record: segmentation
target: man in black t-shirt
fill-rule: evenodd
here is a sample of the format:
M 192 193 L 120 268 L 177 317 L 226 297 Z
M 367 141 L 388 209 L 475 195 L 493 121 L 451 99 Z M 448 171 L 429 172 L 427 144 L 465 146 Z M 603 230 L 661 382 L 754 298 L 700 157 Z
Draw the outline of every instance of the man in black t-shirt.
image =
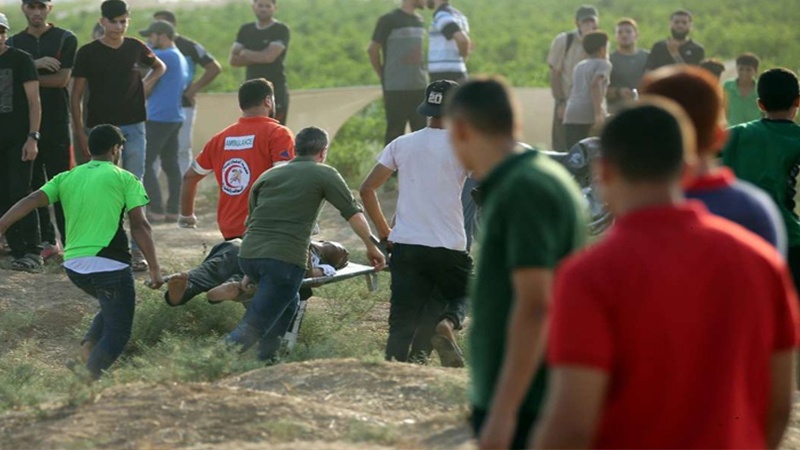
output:
M 382 84 L 387 124 L 385 139 L 385 146 L 405 133 L 407 123 L 413 132 L 426 127 L 426 118 L 416 112 L 420 97 L 424 97 L 428 81 L 428 74 L 424 64 L 423 49 L 426 33 L 424 20 L 415 10 L 424 8 L 424 0 L 404 0 L 401 7 L 380 17 L 375 28 L 368 50 L 371 64 Z
M 257 18 L 256 22 L 246 24 L 241 27 L 233 44 L 229 58 L 230 64 L 235 67 L 246 67 L 246 80 L 265 78 L 273 83 L 275 90 L 275 119 L 279 120 L 281 124 L 286 125 L 289 105 L 288 87 L 285 72 L 284 63 L 288 49 L 290 38 L 290 30 L 288 26 L 274 19 L 274 15 L 277 9 L 277 0 L 252 0 L 252 9 Z
M 78 42 L 76 37 L 71 31 L 57 27 L 46 20 L 52 9 L 51 0 L 22 0 L 22 10 L 27 20 L 28 25 L 26 29 L 9 38 L 8 45 L 23 50 L 32 56 L 38 72 L 42 113 L 41 128 L 41 139 L 38 144 L 39 154 L 34 165 L 32 190 L 37 190 L 55 175 L 70 170 L 69 105 L 67 88 L 75 58 Z M 38 210 L 43 248 L 42 255 L 45 259 L 61 253 L 54 227 L 50 220 L 49 208 L 45 207 Z M 65 222 L 61 202 L 53 204 L 58 231 L 65 244 Z
M 127 3 L 122 0 L 105 0 L 100 7 L 102 15 L 100 22 L 106 32 L 102 38 L 82 46 L 78 51 L 72 75 L 74 80 L 72 94 L 70 101 L 76 150 L 89 157 L 87 130 L 101 124 L 111 124 L 120 128 L 126 140 L 122 161 L 123 168 L 142 179 L 144 174 L 146 141 L 145 134 L 146 109 L 145 100 L 166 70 L 165 64 L 140 40 L 125 36 L 129 23 L 129 11 Z M 147 271 L 147 264 L 145 258 L 136 246 L 135 242 L 131 242 L 133 259 L 133 271 Z M 87 106 L 87 119 L 84 127 L 83 112 L 83 96 L 87 85 L 91 92 Z M 135 67 L 137 63 L 152 70 L 142 79 Z
M 177 33 L 174 42 L 179 51 L 184 55 L 188 63 L 190 84 L 183 93 L 183 105 L 185 119 L 180 131 L 178 157 L 181 173 L 185 173 L 194 159 L 192 149 L 192 132 L 196 115 L 195 102 L 195 95 L 209 84 L 221 73 L 222 67 L 208 51 L 200 44 Z M 158 11 L 153 16 L 155 20 L 164 20 L 171 23 L 175 28 L 178 24 L 175 15 L 170 11 Z M 203 67 L 203 75 L 195 80 L 197 66 Z
M 668 39 L 657 42 L 653 45 L 652 49 L 646 64 L 646 69 L 650 71 L 657 69 L 663 66 L 674 64 L 682 64 L 699 65 L 701 61 L 705 58 L 705 51 L 702 45 L 695 43 L 689 36 L 692 30 L 693 20 L 691 13 L 686 10 L 678 10 L 673 13 L 670 18 L 670 27 L 671 35 Z
M 10 29 L 7 17 L 0 12 L 0 215 L 4 214 L 17 202 L 30 194 L 33 163 L 38 154 L 39 131 L 41 115 L 38 75 L 33 60 L 29 54 L 21 50 L 6 45 Z M 40 241 L 38 217 L 35 212 L 27 215 L 8 230 L 6 234 L 7 241 L 14 259 L 11 268 L 15 270 L 34 271 L 40 269 L 43 263 L 40 254 Z

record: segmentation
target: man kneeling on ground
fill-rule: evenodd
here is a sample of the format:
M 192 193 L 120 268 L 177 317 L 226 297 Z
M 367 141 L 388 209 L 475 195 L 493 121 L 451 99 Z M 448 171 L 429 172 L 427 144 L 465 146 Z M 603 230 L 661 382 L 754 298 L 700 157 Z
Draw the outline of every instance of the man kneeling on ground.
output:
M 64 210 L 68 239 L 64 256 L 66 273 L 74 284 L 100 302 L 100 311 L 95 317 L 82 343 L 87 368 L 95 380 L 117 360 L 130 338 L 135 308 L 135 293 L 130 251 L 121 216 L 127 211 L 131 228 L 131 234 L 148 262 L 150 274 L 149 286 L 157 290 L 163 283 L 150 226 L 144 214 L 144 207 L 149 201 L 143 186 L 136 176 L 118 166 L 125 140 L 119 128 L 111 125 L 99 125 L 91 131 L 88 141 L 91 161 L 72 170 L 58 175 L 42 187 L 13 206 L 0 220 L 0 235 L 4 234 L 9 227 L 32 211 L 60 201 Z
M 226 337 L 227 342 L 241 346 L 244 351 L 259 342 L 259 359 L 271 360 L 280 348 L 280 341 L 299 305 L 299 290 L 304 276 L 308 249 L 313 228 L 323 204 L 326 200 L 339 210 L 366 247 L 368 261 L 379 271 L 385 266 L 385 258 L 380 249 L 373 243 L 369 224 L 341 175 L 332 167 L 325 165 L 329 141 L 327 132 L 311 126 L 297 134 L 295 144 L 296 158 L 286 165 L 275 167 L 261 175 L 251 189 L 249 200 L 249 213 L 246 224 L 247 229 L 240 252 L 240 264 L 245 274 L 256 283 L 257 289 L 251 303 L 238 327 Z

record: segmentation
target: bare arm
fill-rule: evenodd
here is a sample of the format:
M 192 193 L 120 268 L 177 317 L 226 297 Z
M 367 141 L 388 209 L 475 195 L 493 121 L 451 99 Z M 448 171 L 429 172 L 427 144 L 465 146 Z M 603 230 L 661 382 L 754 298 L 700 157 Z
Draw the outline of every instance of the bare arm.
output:
M 44 207 L 49 204 L 49 199 L 43 191 L 37 190 L 24 198 L 11 207 L 0 219 L 0 237 L 14 224 L 38 208 Z
M 507 448 L 511 445 L 517 414 L 544 356 L 545 331 L 549 310 L 550 297 L 553 275 L 551 269 L 537 268 L 526 268 L 513 270 L 514 302 L 506 335 L 507 343 L 502 365 L 484 429 L 479 439 L 480 448 L 485 449 Z
M 774 353 L 771 360 L 771 394 L 768 421 L 766 425 L 766 432 L 768 448 L 774 449 L 779 447 L 791 414 L 792 406 L 792 395 L 794 390 L 793 371 L 795 349 Z
M 453 35 L 453 39 L 456 43 L 459 51 L 460 56 L 466 60 L 469 56 L 472 48 L 472 43 L 470 38 L 465 32 L 459 31 Z
M 58 59 L 51 57 L 43 57 L 33 61 L 37 70 L 47 70 L 54 73 L 43 75 L 39 75 L 40 86 L 47 88 L 63 88 L 68 85 L 72 70 L 70 69 L 61 69 L 61 63 Z
M 373 267 L 378 271 L 383 270 L 386 263 L 384 254 L 381 251 L 373 241 L 371 231 L 365 215 L 360 212 L 352 216 L 348 221 L 349 225 L 362 241 L 367 249 L 367 257 Z
M 240 54 L 244 49 L 243 45 L 237 42 L 232 45 L 229 57 L 229 64 L 234 67 L 238 67 L 247 66 L 246 61 Z
M 551 67 L 550 70 L 550 80 L 551 92 L 554 99 L 558 101 L 564 101 L 563 94 L 563 84 L 562 79 L 561 70 Z
M 34 133 L 40 131 L 41 113 L 41 106 L 39 92 L 39 81 L 28 81 L 23 84 L 28 103 L 29 115 L 29 133 Z M 21 157 L 23 161 L 34 161 L 38 155 L 38 150 L 37 141 L 29 137 L 23 147 Z
M 151 67 L 152 70 L 146 75 L 142 81 L 144 85 L 145 95 L 147 98 L 151 94 L 154 87 L 158 80 L 165 74 L 167 69 L 165 64 L 160 59 L 156 57 L 154 63 Z
M 393 172 L 392 170 L 380 164 L 376 164 L 370 173 L 362 183 L 360 189 L 360 195 L 365 209 L 369 217 L 375 225 L 378 233 L 378 236 L 381 241 L 389 237 L 391 229 L 380 205 L 376 191 L 390 178 Z
M 155 244 L 153 239 L 151 227 L 145 216 L 144 207 L 132 208 L 128 213 L 132 237 L 142 252 L 149 266 L 151 281 L 150 279 L 149 287 L 156 289 L 163 285 L 163 280 L 157 258 Z
M 261 64 L 270 64 L 276 61 L 283 53 L 287 49 L 283 44 L 272 43 L 264 50 L 258 51 L 242 49 L 238 56 L 244 60 L 244 65 Z
M 195 81 L 185 90 L 184 95 L 191 100 L 193 100 L 197 93 L 209 84 L 222 72 L 222 68 L 218 61 L 213 61 L 203 66 L 205 72 L 199 79 Z
M 191 166 L 184 174 L 181 189 L 181 216 L 193 216 L 195 211 L 195 200 L 198 189 L 198 183 L 206 176 L 196 172 Z
M 380 43 L 373 41 L 371 41 L 369 46 L 367 50 L 372 67 L 379 79 L 383 80 L 383 65 L 381 59 L 381 55 L 382 47 Z
M 604 82 L 605 80 L 605 75 L 599 74 L 594 77 L 590 88 L 591 92 L 591 96 L 595 120 L 595 124 L 598 125 L 602 124 L 605 118 L 603 113 L 602 104 L 605 94 Z
M 73 78 L 72 89 L 70 97 L 70 106 L 73 128 L 73 134 L 75 138 L 75 146 L 85 157 L 89 157 L 88 144 L 88 138 L 86 134 L 83 118 L 83 97 L 85 92 L 86 82 L 86 78 L 80 77 Z
M 549 398 L 541 421 L 534 436 L 534 448 L 549 449 L 582 449 L 589 448 L 595 433 L 607 390 L 608 376 L 605 372 L 587 367 L 569 366 L 559 366 L 551 370 L 549 382 Z

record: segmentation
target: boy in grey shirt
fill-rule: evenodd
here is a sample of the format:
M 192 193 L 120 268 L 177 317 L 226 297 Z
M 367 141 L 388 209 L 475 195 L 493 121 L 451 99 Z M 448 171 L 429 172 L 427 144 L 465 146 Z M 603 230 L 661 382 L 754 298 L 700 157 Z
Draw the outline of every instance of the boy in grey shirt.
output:
M 607 51 L 608 37 L 606 33 L 601 31 L 597 31 L 587 34 L 584 38 L 582 44 L 590 58 L 579 63 L 575 68 L 573 76 L 573 85 L 564 116 L 565 131 L 567 148 L 569 149 L 581 140 L 589 136 L 591 129 L 596 125 L 601 125 L 607 113 L 606 108 L 605 97 L 609 82 L 612 65 L 607 59 Z
M 614 114 L 626 100 L 634 99 L 633 91 L 637 88 L 644 74 L 649 51 L 637 47 L 637 42 L 639 35 L 638 26 L 635 20 L 628 18 L 624 18 L 617 21 L 615 33 L 617 44 L 617 50 L 611 54 L 609 59 L 613 67 L 610 78 L 609 88 L 606 96 L 610 113 Z

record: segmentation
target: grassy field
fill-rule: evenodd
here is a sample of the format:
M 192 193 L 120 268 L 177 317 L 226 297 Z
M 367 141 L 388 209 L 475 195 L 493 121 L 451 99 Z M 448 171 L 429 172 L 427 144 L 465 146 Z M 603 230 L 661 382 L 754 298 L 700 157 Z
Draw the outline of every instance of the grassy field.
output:
M 593 3 L 600 9 L 602 29 L 611 30 L 616 19 L 623 16 L 633 16 L 640 24 L 642 45 L 646 47 L 666 36 L 669 12 L 679 7 L 689 8 L 695 15 L 695 39 L 705 45 L 708 55 L 729 59 L 744 51 L 752 51 L 762 56 L 766 66 L 781 65 L 796 69 L 800 66 L 800 40 L 795 39 L 800 16 L 795 0 L 756 1 L 748 0 L 598 0 Z M 288 77 L 291 88 L 298 89 L 377 84 L 365 51 L 378 16 L 397 5 L 397 0 L 292 0 L 279 2 L 278 18 L 291 26 L 293 32 L 287 63 Z M 579 2 L 559 0 L 455 0 L 454 4 L 468 15 L 477 47 L 469 65 L 472 73 L 501 73 L 517 86 L 544 86 L 547 82 L 546 53 L 554 35 L 571 27 L 574 11 Z M 227 63 L 227 55 L 240 25 L 253 20 L 248 0 L 238 0 L 222 5 L 199 7 L 195 5 L 173 7 L 178 16 L 180 32 L 201 42 L 223 63 L 225 71 L 209 88 L 214 91 L 234 91 L 243 78 L 243 70 L 230 68 Z M 98 12 L 86 4 L 57 4 L 54 20 L 60 25 L 74 30 L 82 43 L 88 39 Z M 136 1 L 131 1 L 134 7 L 130 34 L 146 27 L 155 8 L 136 8 Z M 25 23 L 17 7 L 7 10 L 13 27 L 18 30 Z M 430 21 L 430 10 L 423 15 Z

